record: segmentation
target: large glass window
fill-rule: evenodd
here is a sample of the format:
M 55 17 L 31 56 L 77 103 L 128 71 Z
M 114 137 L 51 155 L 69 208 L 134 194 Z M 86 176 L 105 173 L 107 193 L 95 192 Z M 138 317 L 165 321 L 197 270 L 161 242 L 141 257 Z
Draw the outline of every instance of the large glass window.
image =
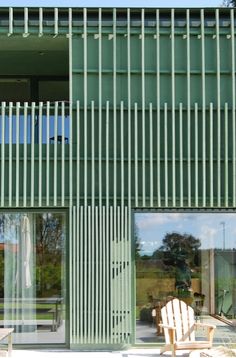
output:
M 8 213 L 0 214 L 0 327 L 14 327 L 13 343 L 65 343 L 65 234 L 65 215 L 62 213 L 29 213 L 25 213 Z
M 179 212 L 177 213 L 135 213 L 135 220 L 136 294 L 136 341 L 139 343 L 164 342 L 164 337 L 159 325 L 161 320 L 160 313 L 161 307 L 174 297 L 178 297 L 194 308 L 196 320 L 212 323 L 217 326 L 214 338 L 215 344 L 232 343 L 236 341 L 235 325 L 236 319 L 236 213 L 209 212 L 201 213 L 192 212 L 188 213 Z M 203 334 L 199 329 L 198 338 Z

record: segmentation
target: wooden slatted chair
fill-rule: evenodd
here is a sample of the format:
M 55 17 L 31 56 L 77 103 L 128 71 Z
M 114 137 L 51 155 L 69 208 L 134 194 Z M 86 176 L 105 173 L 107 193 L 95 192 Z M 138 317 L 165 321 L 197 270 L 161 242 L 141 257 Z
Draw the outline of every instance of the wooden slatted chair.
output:
M 213 338 L 215 326 L 208 324 L 195 322 L 194 317 L 194 312 L 193 308 L 189 306 L 184 302 L 176 298 L 175 298 L 170 301 L 161 309 L 161 313 L 162 323 L 159 324 L 164 330 L 165 342 L 166 342 L 165 346 L 161 350 L 161 354 L 167 351 L 171 351 L 173 356 L 175 356 L 177 350 L 185 350 L 204 349 L 208 349 L 212 347 Z M 207 330 L 207 339 L 203 341 L 197 340 L 195 338 L 195 331 L 197 327 L 205 327 Z

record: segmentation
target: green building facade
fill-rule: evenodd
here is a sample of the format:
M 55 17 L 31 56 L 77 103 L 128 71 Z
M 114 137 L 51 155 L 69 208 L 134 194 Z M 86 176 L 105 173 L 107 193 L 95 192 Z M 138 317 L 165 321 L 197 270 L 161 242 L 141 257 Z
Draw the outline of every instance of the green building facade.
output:
M 2 314 L 6 316 L 6 298 L 11 297 L 22 303 L 26 296 L 35 302 L 36 321 L 52 320 L 52 331 L 57 334 L 63 326 L 63 336 L 47 339 L 28 341 L 28 332 L 17 328 L 23 318 L 12 318 L 16 332 L 15 343 L 59 344 L 78 349 L 110 349 L 130 346 L 136 343 L 136 277 L 135 264 L 138 244 L 136 238 L 135 212 L 171 213 L 196 212 L 214 213 L 221 212 L 233 214 L 236 201 L 235 35 L 235 9 L 174 9 L 0 8 L 0 14 L 0 177 L 1 235 L 4 254 L 3 261 L 6 273 L 7 248 L 20 246 L 11 252 L 20 252 L 22 232 L 21 222 L 23 214 L 27 214 L 31 227 L 31 237 L 34 241 L 34 261 L 37 273 L 30 271 L 36 282 L 33 294 L 21 289 L 21 295 L 6 294 L 6 278 L 0 278 L 5 284 L 2 293 Z M 46 246 L 48 251 L 47 262 L 53 260 L 53 250 L 59 252 L 53 269 L 45 266 L 44 281 L 48 276 L 49 283 L 42 287 L 39 255 Z M 12 240 L 11 228 L 20 227 Z M 42 246 L 43 238 L 54 241 Z M 24 310 L 13 307 L 16 315 Z M 60 281 L 57 287 L 52 284 L 55 279 Z M 36 323 L 36 329 L 39 338 L 41 332 Z M 233 292 L 229 306 L 235 301 Z M 60 245 L 54 244 L 60 236 Z M 43 229 L 50 230 L 43 236 Z M 209 313 L 214 311 L 213 302 Z

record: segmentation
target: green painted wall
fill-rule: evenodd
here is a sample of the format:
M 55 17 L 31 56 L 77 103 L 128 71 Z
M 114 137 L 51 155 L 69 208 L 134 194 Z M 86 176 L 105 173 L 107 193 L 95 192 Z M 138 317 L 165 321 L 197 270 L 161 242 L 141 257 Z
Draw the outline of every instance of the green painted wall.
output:
M 69 76 L 70 100 L 68 109 L 70 115 L 69 142 L 50 143 L 50 136 L 62 135 L 56 123 L 53 134 L 47 132 L 46 143 L 42 141 L 43 129 L 38 143 L 17 140 L 2 129 L 9 119 L 21 115 L 25 124 L 27 118 L 39 119 L 40 126 L 51 124 L 50 114 L 59 122 L 64 115 L 58 103 L 38 104 L 34 113 L 34 105 L 1 105 L 1 128 L 0 132 L 1 208 L 50 207 L 61 207 L 69 210 L 69 224 L 68 229 L 69 245 L 68 260 L 70 328 L 68 345 L 78 348 L 120 348 L 134 343 L 134 306 L 132 268 L 132 209 L 193 208 L 235 208 L 236 200 L 235 46 L 234 9 L 187 10 L 145 9 L 10 9 L 0 10 L 0 31 L 2 38 L 2 60 L 5 64 L 6 74 L 19 75 L 50 75 L 51 71 L 56 75 Z M 10 59 L 11 50 L 18 59 L 27 54 L 29 59 L 27 68 L 16 60 L 5 63 L 6 55 Z M 41 45 L 49 59 L 41 62 L 35 52 L 41 51 Z M 33 62 L 35 58 L 40 69 L 35 72 Z M 9 49 L 10 40 L 17 48 Z M 29 130 L 24 123 L 25 134 Z

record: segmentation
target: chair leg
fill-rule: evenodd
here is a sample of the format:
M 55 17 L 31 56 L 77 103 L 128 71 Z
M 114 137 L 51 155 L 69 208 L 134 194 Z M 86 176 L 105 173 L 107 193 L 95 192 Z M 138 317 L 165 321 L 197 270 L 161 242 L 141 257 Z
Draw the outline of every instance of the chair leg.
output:
M 11 333 L 8 337 L 8 356 L 10 357 L 12 353 L 12 335 Z
M 176 355 L 175 347 L 173 343 L 171 346 L 172 357 L 175 357 Z
M 160 355 L 161 355 L 166 351 L 165 347 L 164 347 L 160 349 Z

